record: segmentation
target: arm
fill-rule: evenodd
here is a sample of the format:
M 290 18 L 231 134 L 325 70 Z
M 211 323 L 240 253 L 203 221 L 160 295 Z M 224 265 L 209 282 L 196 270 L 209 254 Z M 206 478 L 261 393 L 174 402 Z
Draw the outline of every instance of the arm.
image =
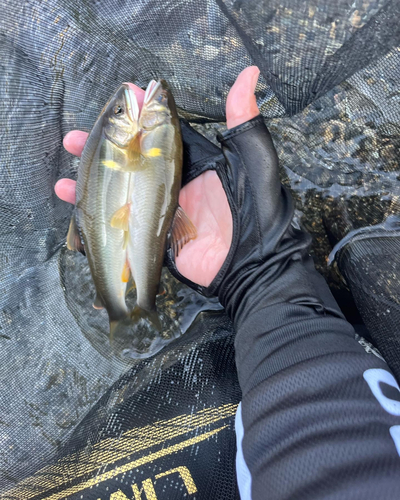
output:
M 232 243 L 223 265 L 208 287 L 202 287 L 190 281 L 179 272 L 169 251 L 169 267 L 177 277 L 205 295 L 217 295 L 234 323 L 236 331 L 236 362 L 243 399 L 237 418 L 238 442 L 238 481 L 243 499 L 378 499 L 395 498 L 400 485 L 400 459 L 396 448 L 398 419 L 395 398 L 400 399 L 398 387 L 384 360 L 363 348 L 355 339 L 354 330 L 344 318 L 325 281 L 316 271 L 309 253 L 310 236 L 292 226 L 293 208 L 290 195 L 280 184 L 277 159 L 270 135 L 261 117 L 257 117 L 220 135 L 225 161 L 215 160 L 213 166 L 225 191 L 232 215 Z M 210 168 L 209 159 L 204 168 Z
M 246 484 L 244 471 L 247 467 L 251 476 L 251 494 L 242 491 L 243 498 L 263 499 L 396 498 L 400 484 L 400 461 L 392 435 L 400 419 L 387 411 L 391 404 L 382 407 L 380 400 L 399 398 L 398 388 L 384 361 L 372 353 L 368 354 L 356 340 L 352 327 L 345 321 L 324 280 L 315 270 L 308 252 L 310 239 L 304 232 L 293 229 L 291 222 L 293 213 L 290 198 L 276 179 L 278 165 L 269 134 L 261 121 L 248 130 L 236 129 L 237 135 L 229 133 L 222 139 L 224 153 L 231 167 L 241 172 L 249 172 L 248 189 L 242 207 L 240 194 L 235 201 L 238 214 L 240 258 L 235 257 L 219 286 L 219 296 L 233 319 L 237 332 L 235 343 L 237 368 L 243 397 L 237 425 L 244 430 L 242 449 L 245 465 L 238 459 L 238 485 Z M 384 377 L 375 398 L 368 384 L 377 387 L 374 381 Z M 249 220 L 258 221 L 249 232 Z M 243 229 L 254 238 L 243 237 Z M 265 171 L 274 173 L 265 179 Z M 252 207 L 244 207 L 250 198 Z

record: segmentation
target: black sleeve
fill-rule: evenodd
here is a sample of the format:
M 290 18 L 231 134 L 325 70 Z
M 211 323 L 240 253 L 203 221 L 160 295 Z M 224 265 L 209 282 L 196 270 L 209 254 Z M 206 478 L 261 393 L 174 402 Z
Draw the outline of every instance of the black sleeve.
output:
M 323 302 L 335 305 L 328 287 L 321 276 L 316 272 L 309 257 L 301 261 L 292 261 L 262 292 L 262 299 L 248 297 L 243 320 L 238 328 L 235 344 L 237 369 L 243 394 L 241 414 L 243 421 L 244 435 L 239 456 L 243 453 L 245 464 L 238 464 L 238 480 L 243 498 L 278 500 L 289 499 L 400 499 L 400 459 L 396 446 L 396 441 L 400 449 L 400 404 L 399 389 L 385 362 L 370 349 L 365 349 L 355 338 L 355 331 L 340 314 L 328 307 L 322 308 L 292 302 L 292 295 L 297 288 L 318 290 Z M 246 487 L 246 479 L 242 468 L 247 466 L 251 477 L 251 487 Z

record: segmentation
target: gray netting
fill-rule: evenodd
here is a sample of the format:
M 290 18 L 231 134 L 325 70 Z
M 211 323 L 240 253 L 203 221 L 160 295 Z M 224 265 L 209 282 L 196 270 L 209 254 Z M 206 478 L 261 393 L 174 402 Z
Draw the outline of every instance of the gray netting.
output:
M 71 432 L 105 392 L 133 362 L 110 351 L 107 336 L 107 315 L 91 308 L 94 292 L 85 258 L 67 251 L 64 244 L 72 209 L 54 195 L 54 182 L 63 177 L 76 178 L 78 162 L 62 148 L 62 138 L 71 129 L 89 130 L 105 102 L 120 83 L 128 80 L 142 87 L 152 78 L 165 77 L 171 86 L 181 115 L 191 120 L 208 137 L 223 122 L 225 98 L 238 73 L 248 65 L 257 64 L 262 72 L 257 89 L 258 103 L 270 129 L 281 161 L 283 181 L 289 186 L 297 203 L 297 216 L 314 237 L 313 251 L 318 268 L 340 292 L 341 281 L 327 269 L 326 260 L 332 248 L 331 230 L 338 227 L 336 206 L 339 201 L 351 229 L 379 223 L 398 211 L 400 123 L 400 4 L 394 0 L 312 1 L 208 0 L 93 0 L 1 1 L 0 25 L 0 138 L 0 492 L 14 485 L 56 454 Z M 180 336 L 200 310 L 219 308 L 217 303 L 207 301 L 168 277 L 166 282 L 167 294 L 158 300 L 169 322 L 162 345 Z

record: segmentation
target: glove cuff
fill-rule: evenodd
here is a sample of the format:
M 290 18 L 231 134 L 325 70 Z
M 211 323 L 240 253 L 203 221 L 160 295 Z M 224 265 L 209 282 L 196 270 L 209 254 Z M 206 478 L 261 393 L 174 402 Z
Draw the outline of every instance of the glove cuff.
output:
M 241 124 L 227 130 L 223 132 L 217 132 L 217 140 L 221 143 L 228 140 L 257 126 L 261 124 L 265 127 L 264 117 L 260 114 L 255 117 Z

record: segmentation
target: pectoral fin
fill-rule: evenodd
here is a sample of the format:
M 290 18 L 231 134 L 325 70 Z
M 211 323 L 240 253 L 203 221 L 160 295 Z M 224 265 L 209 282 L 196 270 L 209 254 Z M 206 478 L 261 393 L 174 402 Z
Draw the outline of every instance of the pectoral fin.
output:
M 115 212 L 111 219 L 111 226 L 114 228 L 121 229 L 126 232 L 129 230 L 129 219 L 130 207 L 128 203 L 122 207 Z
M 171 238 L 171 247 L 176 258 L 179 254 L 179 252 L 183 247 L 183 246 L 191 240 L 197 238 L 197 231 L 194 225 L 184 211 L 182 207 L 178 206 L 174 218 L 172 225 Z
M 71 219 L 67 236 L 67 247 L 69 250 L 81 252 L 83 255 L 86 255 L 83 243 L 82 243 L 77 224 L 76 223 L 76 218 L 74 213 Z

